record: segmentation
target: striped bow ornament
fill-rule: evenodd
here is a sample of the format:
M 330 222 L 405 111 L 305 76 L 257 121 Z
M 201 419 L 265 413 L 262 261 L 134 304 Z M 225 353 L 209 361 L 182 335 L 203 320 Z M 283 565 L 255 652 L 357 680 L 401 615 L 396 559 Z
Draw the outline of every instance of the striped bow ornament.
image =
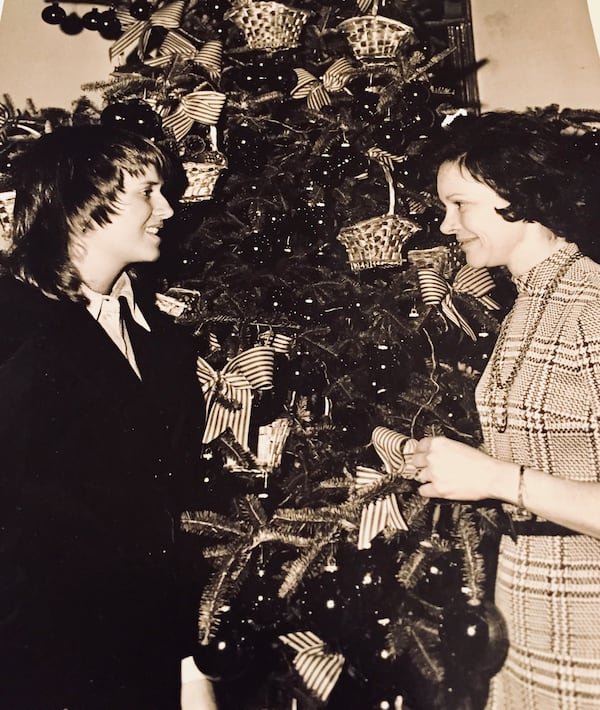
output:
M 291 92 L 292 99 L 307 99 L 307 105 L 309 109 L 317 111 L 332 103 L 328 92 L 338 92 L 343 90 L 346 84 L 356 71 L 348 59 L 343 57 L 336 60 L 326 71 L 322 76 L 320 80 L 304 69 L 300 68 L 294 69 L 297 77 L 297 84 Z
M 417 444 L 417 440 L 385 427 L 379 426 L 374 429 L 371 437 L 371 441 L 377 453 L 383 462 L 386 473 L 400 475 L 405 478 L 413 478 L 417 475 L 417 470 L 412 463 L 412 455 L 416 449 Z
M 386 496 L 370 502 L 362 508 L 359 532 L 358 549 L 370 549 L 373 538 L 385 529 L 408 531 L 408 526 L 399 508 L 396 494 L 390 493 Z M 364 490 L 376 485 L 386 478 L 385 474 L 366 467 L 357 466 L 355 480 L 357 489 Z
M 185 5 L 185 0 L 172 0 L 174 1 L 154 11 L 147 20 L 135 20 L 126 9 L 116 9 L 117 17 L 124 31 L 120 38 L 109 48 L 109 57 L 111 61 L 116 57 L 122 54 L 128 54 L 136 43 L 139 58 L 143 59 L 149 37 L 153 27 L 159 26 L 168 29 L 176 29 L 180 27 Z
M 343 668 L 345 660 L 341 654 L 328 651 L 327 646 L 319 637 L 312 632 L 292 632 L 278 637 L 281 641 L 294 649 L 297 653 L 293 661 L 294 666 L 309 690 L 317 696 L 325 704 L 338 680 Z
M 489 308 L 500 308 L 487 294 L 495 285 L 486 267 L 476 268 L 466 265 L 457 273 L 453 287 L 433 268 L 418 269 L 418 277 L 424 304 L 439 306 L 445 316 L 459 327 L 475 342 L 476 336 L 473 330 L 461 314 L 457 310 L 452 298 L 452 292 L 469 294 L 478 298 Z
M 176 57 L 195 62 L 206 69 L 211 79 L 218 80 L 222 70 L 222 42 L 218 40 L 208 40 L 199 50 L 180 33 L 171 29 L 166 35 L 158 51 L 158 56 L 144 60 L 145 65 L 153 67 L 159 67 L 167 65 Z
M 214 370 L 210 364 L 200 357 L 197 360 L 196 372 L 205 397 L 207 414 L 203 443 L 210 443 L 227 429 L 231 429 L 236 440 L 247 449 L 253 390 L 267 390 L 273 387 L 274 350 L 266 346 L 258 346 L 245 351 L 228 362 L 221 371 Z
M 182 97 L 177 108 L 163 120 L 163 128 L 171 130 L 177 141 L 181 140 L 190 130 L 195 122 L 214 127 L 218 121 L 227 96 L 221 92 L 196 90 Z M 210 139 L 216 146 L 216 135 Z
M 365 13 L 369 12 L 374 15 L 378 14 L 377 13 L 378 5 L 378 0 L 356 0 L 356 3 L 361 12 Z
M 378 484 L 386 478 L 386 474 L 399 474 L 408 477 L 412 477 L 416 474 L 416 470 L 410 462 L 410 455 L 415 449 L 417 441 L 384 427 L 378 427 L 373 431 L 371 441 L 376 451 L 384 463 L 385 473 L 367 467 L 357 466 L 356 473 L 356 486 L 359 491 L 365 491 Z M 408 531 L 408 526 L 399 508 L 396 494 L 390 493 L 386 496 L 368 503 L 362 510 L 359 532 L 358 549 L 368 549 L 373 538 L 386 528 L 393 530 Z
M 265 331 L 259 334 L 258 341 L 263 345 L 268 345 L 276 352 L 282 354 L 289 354 L 290 351 L 295 341 L 295 337 L 282 333 L 276 333 L 270 329 L 269 331 Z

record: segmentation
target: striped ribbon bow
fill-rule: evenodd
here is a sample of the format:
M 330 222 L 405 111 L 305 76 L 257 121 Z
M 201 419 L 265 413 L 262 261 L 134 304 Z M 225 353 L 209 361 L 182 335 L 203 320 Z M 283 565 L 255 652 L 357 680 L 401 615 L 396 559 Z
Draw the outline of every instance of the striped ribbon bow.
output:
M 283 354 L 288 354 L 290 351 L 295 340 L 295 337 L 281 333 L 276 333 L 271 330 L 267 331 L 264 331 L 258 335 L 258 341 L 263 345 L 270 346 L 275 352 Z
M 161 67 L 172 61 L 174 57 L 178 56 L 186 60 L 193 61 L 203 66 L 207 71 L 211 79 L 216 81 L 220 77 L 222 69 L 222 42 L 218 40 L 208 40 L 199 50 L 180 33 L 174 30 L 169 30 L 158 50 L 158 56 L 144 60 L 145 65 L 153 67 Z
M 500 308 L 499 304 L 487 295 L 493 289 L 495 285 L 489 271 L 486 267 L 476 268 L 467 264 L 459 270 L 454 279 L 453 288 L 456 292 L 469 294 L 479 299 L 488 309 L 497 310 Z
M 358 549 L 370 549 L 373 538 L 386 528 L 393 530 L 408 531 L 408 526 L 399 508 L 396 494 L 390 493 L 386 496 L 369 502 L 362 510 L 359 532 Z M 357 466 L 356 486 L 359 490 L 366 489 L 375 485 L 386 478 L 385 474 L 366 467 Z
M 128 53 L 134 45 L 138 44 L 138 57 L 143 59 L 148 39 L 154 26 L 158 26 L 170 29 L 179 28 L 185 7 L 185 0 L 175 0 L 159 9 L 155 10 L 147 20 L 135 20 L 127 10 L 121 9 L 116 10 L 117 17 L 124 32 L 109 49 L 109 57 L 111 61 L 118 55 Z
M 297 77 L 297 84 L 291 92 L 292 98 L 300 99 L 307 98 L 307 107 L 318 112 L 322 107 L 332 104 L 328 92 L 338 92 L 343 90 L 346 84 L 355 72 L 355 68 L 347 58 L 342 57 L 336 60 L 326 71 L 322 76 L 320 80 L 306 70 L 301 68 L 294 69 Z
M 221 92 L 196 90 L 182 97 L 177 108 L 163 120 L 163 128 L 172 130 L 177 142 L 189 132 L 195 121 L 210 126 L 215 126 L 218 121 L 227 96 Z
M 325 643 L 311 631 L 304 632 L 293 632 L 278 636 L 280 640 L 297 651 L 293 664 L 309 690 L 315 694 L 322 702 L 326 702 L 337 682 L 344 666 L 345 660 L 341 654 L 328 651 Z
M 495 286 L 487 268 L 474 268 L 466 265 L 457 273 L 453 287 L 433 268 L 424 268 L 417 271 L 424 304 L 440 306 L 444 315 L 459 327 L 475 342 L 476 336 L 473 330 L 461 314 L 457 310 L 452 298 L 452 293 L 466 293 L 478 297 L 487 307 L 496 308 L 500 307 L 493 300 L 486 295 Z
M 356 3 L 361 12 L 369 12 L 374 15 L 377 13 L 378 5 L 378 0 L 356 0 Z
M 206 400 L 207 420 L 202 443 L 209 443 L 230 427 L 238 442 L 247 448 L 253 390 L 265 390 L 273 387 L 274 350 L 266 346 L 257 346 L 241 353 L 227 363 L 221 371 L 217 371 L 200 356 L 197 360 L 196 372 Z
M 412 465 L 412 455 L 416 449 L 417 444 L 417 440 L 390 429 L 382 426 L 378 426 L 372 431 L 371 442 L 383 462 L 386 473 L 393 474 L 398 474 L 406 478 L 414 478 L 418 470 Z

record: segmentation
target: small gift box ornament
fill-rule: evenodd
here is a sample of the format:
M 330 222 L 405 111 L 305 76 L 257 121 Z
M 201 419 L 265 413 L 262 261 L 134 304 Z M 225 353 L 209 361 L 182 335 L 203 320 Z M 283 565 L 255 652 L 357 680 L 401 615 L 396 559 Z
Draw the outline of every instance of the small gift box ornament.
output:
M 223 17 L 233 22 L 242 30 L 248 47 L 252 49 L 272 51 L 292 48 L 298 46 L 300 35 L 308 18 L 311 13 L 306 10 L 288 7 L 284 4 L 268 0 L 237 0 L 231 9 Z
M 340 23 L 337 27 L 346 37 L 355 58 L 365 64 L 376 64 L 393 63 L 400 49 L 412 43 L 415 37 L 413 28 L 399 21 L 383 16 L 375 14 L 350 18 Z

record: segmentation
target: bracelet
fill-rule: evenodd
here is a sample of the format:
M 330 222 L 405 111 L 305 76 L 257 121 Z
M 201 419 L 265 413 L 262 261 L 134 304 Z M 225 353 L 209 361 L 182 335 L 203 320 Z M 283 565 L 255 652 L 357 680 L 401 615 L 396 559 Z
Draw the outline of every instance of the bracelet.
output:
M 519 469 L 518 487 L 517 500 L 517 515 L 526 515 L 527 511 L 524 504 L 524 482 L 525 466 L 520 464 Z

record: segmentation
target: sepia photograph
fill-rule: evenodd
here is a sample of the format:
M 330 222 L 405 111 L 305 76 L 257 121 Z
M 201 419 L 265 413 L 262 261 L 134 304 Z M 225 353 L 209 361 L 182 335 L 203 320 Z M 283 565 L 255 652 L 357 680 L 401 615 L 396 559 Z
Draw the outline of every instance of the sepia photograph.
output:
M 600 4 L 593 0 L 0 0 L 0 710 L 598 710 L 600 704 Z

